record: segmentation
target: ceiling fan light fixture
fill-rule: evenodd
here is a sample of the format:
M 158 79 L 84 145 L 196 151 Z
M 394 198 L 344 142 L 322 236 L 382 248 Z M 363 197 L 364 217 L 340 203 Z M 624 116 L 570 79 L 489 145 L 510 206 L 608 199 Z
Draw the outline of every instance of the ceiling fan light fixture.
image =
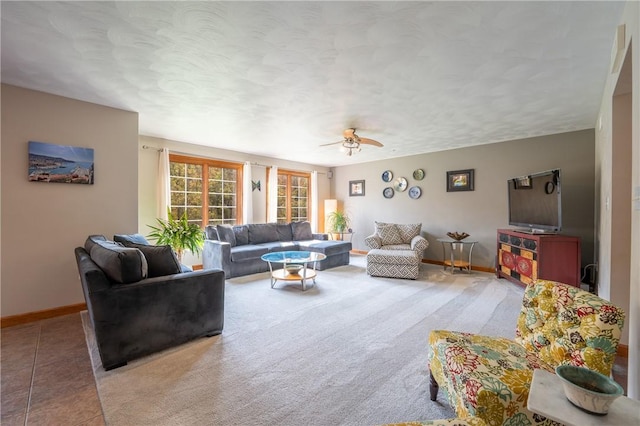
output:
M 379 142 L 371 139 L 365 138 L 360 138 L 355 132 L 356 128 L 351 128 L 344 131 L 344 139 L 341 141 L 320 145 L 321 146 L 341 144 L 339 148 L 341 152 L 346 153 L 347 156 L 352 156 L 353 154 L 361 151 L 361 144 L 370 145 L 381 147 L 384 145 Z

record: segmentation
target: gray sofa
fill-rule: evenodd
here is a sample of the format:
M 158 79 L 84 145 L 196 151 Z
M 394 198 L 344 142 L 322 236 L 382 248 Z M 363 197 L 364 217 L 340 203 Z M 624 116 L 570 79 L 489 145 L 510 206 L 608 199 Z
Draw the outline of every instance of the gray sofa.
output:
M 252 224 L 234 226 L 226 225 L 210 225 L 206 227 L 207 238 L 203 250 L 203 269 L 220 269 L 224 270 L 226 278 L 231 278 L 256 273 L 269 271 L 269 264 L 261 259 L 261 256 L 270 252 L 287 251 L 307 251 L 323 253 L 328 257 L 317 264 L 317 270 L 323 270 L 338 266 L 349 264 L 349 253 L 352 247 L 351 242 L 341 241 L 329 241 L 327 234 L 313 234 L 309 222 L 294 222 L 285 224 L 274 223 Z M 275 268 L 281 265 L 273 264 Z
M 106 240 L 105 236 L 90 236 L 84 246 L 74 249 L 83 291 L 103 367 L 106 371 L 126 364 L 129 360 L 180 344 L 199 337 L 216 335 L 222 332 L 224 320 L 224 297 L 225 283 L 223 270 L 206 270 L 182 272 L 184 269 L 169 246 L 155 246 L 144 244 L 144 237 L 137 235 L 132 238 L 120 236 L 121 243 Z

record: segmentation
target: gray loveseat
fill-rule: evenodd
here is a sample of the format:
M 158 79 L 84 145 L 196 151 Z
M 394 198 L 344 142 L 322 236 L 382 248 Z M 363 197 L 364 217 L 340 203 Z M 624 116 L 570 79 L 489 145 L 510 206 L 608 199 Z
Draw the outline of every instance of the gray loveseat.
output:
M 170 247 L 148 245 L 141 235 L 123 236 L 113 238 L 122 242 L 107 241 L 104 236 L 90 236 L 83 247 L 76 247 L 75 254 L 83 291 L 103 367 L 106 371 L 126 364 L 129 360 L 180 344 L 199 337 L 216 335 L 222 333 L 224 318 L 224 297 L 225 283 L 223 270 L 184 271 Z
M 329 241 L 327 234 L 313 234 L 309 222 L 294 222 L 285 224 L 274 223 L 252 224 L 234 226 L 226 225 L 210 225 L 206 227 L 207 238 L 203 250 L 203 269 L 223 269 L 227 278 L 269 271 L 269 264 L 261 259 L 261 256 L 270 252 L 287 251 L 307 251 L 323 253 L 328 257 L 317 264 L 317 270 L 323 270 L 338 266 L 349 264 L 349 253 L 352 247 L 351 242 L 341 241 Z

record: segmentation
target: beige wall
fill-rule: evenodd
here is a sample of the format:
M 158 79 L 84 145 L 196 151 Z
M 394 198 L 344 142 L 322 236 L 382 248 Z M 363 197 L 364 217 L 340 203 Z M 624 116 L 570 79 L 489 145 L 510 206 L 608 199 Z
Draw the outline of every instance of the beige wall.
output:
M 261 181 L 261 190 L 252 191 L 253 215 L 252 223 L 262 223 L 267 221 L 267 177 L 267 166 L 275 165 L 280 168 L 299 171 L 318 171 L 319 215 L 323 218 L 323 200 L 329 197 L 330 183 L 327 174 L 328 168 L 246 154 L 239 152 L 208 147 L 146 136 L 139 136 L 139 194 L 140 206 L 138 226 L 139 232 L 146 235 L 149 231 L 148 225 L 154 223 L 158 214 L 157 207 L 157 191 L 156 186 L 159 157 L 158 149 L 165 148 L 171 152 L 235 162 L 245 162 L 258 163 L 252 166 L 252 181 Z M 197 264 L 202 263 L 200 257 L 190 256 L 184 259 L 186 264 Z M 143 146 L 153 147 L 155 149 L 144 149 Z M 319 226 L 325 221 L 318 220 Z
M 598 294 L 626 308 L 625 333 L 629 347 L 627 391 L 630 397 L 640 400 L 640 260 L 640 184 L 640 72 L 640 3 L 628 1 L 620 23 L 625 25 L 625 38 L 622 42 L 624 56 L 630 60 L 631 68 L 627 77 L 614 68 L 615 45 L 610 68 L 612 72 L 608 75 L 596 128 L 596 212 L 599 270 Z M 617 184 L 630 182 L 631 186 L 625 194 L 617 194 Z M 628 262 L 621 262 L 619 257 L 614 259 L 615 254 L 625 250 L 630 253 Z M 631 174 L 621 175 L 617 168 L 620 164 L 631 169 Z M 620 158 L 618 154 L 622 149 L 631 159 Z M 626 120 L 630 121 L 631 132 L 624 131 Z M 629 268 L 623 273 L 617 275 L 618 268 Z M 621 204 L 631 211 L 620 211 Z M 628 233 L 631 237 L 621 236 L 620 233 Z M 630 99 L 624 94 L 630 92 Z
M 473 251 L 473 265 L 485 268 L 494 268 L 496 252 L 496 229 L 508 227 L 507 198 L 507 180 L 514 177 L 557 168 L 561 169 L 562 187 L 563 233 L 582 237 L 582 261 L 584 265 L 593 262 L 594 130 L 580 131 L 445 151 L 336 168 L 333 191 L 336 197 L 344 202 L 344 208 L 352 217 L 354 232 L 354 248 L 366 251 L 363 239 L 374 231 L 374 221 L 388 221 L 404 223 L 422 222 L 423 235 L 431 242 L 424 255 L 425 259 L 442 261 L 442 247 L 437 238 L 444 237 L 448 231 L 465 231 L 478 241 Z M 416 185 L 422 188 L 422 196 L 416 200 L 409 198 L 407 191 L 395 194 L 390 200 L 382 196 L 383 187 L 389 186 L 380 179 L 384 170 L 391 170 L 395 178 L 401 176 L 406 178 L 411 186 Z M 471 192 L 446 192 L 446 171 L 474 168 L 475 190 Z M 362 197 L 348 197 L 348 181 L 365 179 L 366 195 Z M 422 181 L 417 181 L 411 176 L 416 168 L 423 168 L 427 174 Z
M 76 246 L 81 246 L 89 234 L 112 235 L 123 230 L 136 228 L 138 207 L 137 192 L 137 156 L 138 114 L 2 84 L 1 89 L 2 125 L 1 240 L 2 252 L 1 313 L 2 317 L 84 302 L 73 251 Z M 28 145 L 29 140 L 66 145 L 94 148 L 95 185 L 81 185 L 28 182 Z

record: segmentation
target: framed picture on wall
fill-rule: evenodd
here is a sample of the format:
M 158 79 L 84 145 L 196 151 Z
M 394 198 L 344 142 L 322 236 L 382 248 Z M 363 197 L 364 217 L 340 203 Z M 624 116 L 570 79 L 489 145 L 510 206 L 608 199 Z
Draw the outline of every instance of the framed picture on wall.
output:
M 94 150 L 91 148 L 85 148 L 32 141 L 28 141 L 28 155 L 29 159 L 28 174 L 29 181 L 40 182 L 66 183 L 77 184 L 94 184 Z
M 474 169 L 466 169 L 468 170 L 447 171 L 447 192 L 468 191 L 474 191 Z
M 354 181 L 349 181 L 349 195 L 352 196 L 364 196 L 365 194 L 365 180 L 352 180 Z

